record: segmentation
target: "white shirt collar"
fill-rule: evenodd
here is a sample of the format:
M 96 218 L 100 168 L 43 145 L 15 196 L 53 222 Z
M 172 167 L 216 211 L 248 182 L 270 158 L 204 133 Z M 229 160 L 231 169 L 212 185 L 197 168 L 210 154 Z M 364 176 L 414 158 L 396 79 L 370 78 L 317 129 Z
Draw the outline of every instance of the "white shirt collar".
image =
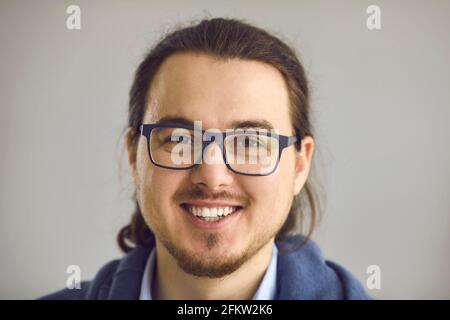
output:
M 276 246 L 274 243 L 273 247 L 271 259 L 269 265 L 259 286 L 252 300 L 272 300 L 275 298 L 276 290 L 277 258 L 278 256 L 278 251 Z M 151 291 L 152 280 L 153 280 L 155 275 L 156 269 L 156 253 L 154 247 L 150 253 L 150 254 L 145 267 L 142 279 L 140 295 L 140 300 L 152 300 Z

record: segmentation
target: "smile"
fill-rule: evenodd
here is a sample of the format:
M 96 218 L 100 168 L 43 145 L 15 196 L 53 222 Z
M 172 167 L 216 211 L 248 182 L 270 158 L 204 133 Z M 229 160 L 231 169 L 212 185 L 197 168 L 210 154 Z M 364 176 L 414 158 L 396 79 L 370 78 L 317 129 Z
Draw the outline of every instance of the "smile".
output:
M 224 218 L 229 215 L 232 214 L 241 207 L 236 206 L 218 207 L 205 207 L 195 206 L 184 204 L 185 209 L 195 216 L 204 220 L 209 221 L 217 221 Z
M 195 220 L 199 221 L 212 222 L 217 222 L 223 220 L 243 208 L 242 206 L 226 203 L 210 202 L 198 201 L 194 201 L 191 203 L 182 203 L 180 206 L 188 213 L 192 216 L 196 218 Z

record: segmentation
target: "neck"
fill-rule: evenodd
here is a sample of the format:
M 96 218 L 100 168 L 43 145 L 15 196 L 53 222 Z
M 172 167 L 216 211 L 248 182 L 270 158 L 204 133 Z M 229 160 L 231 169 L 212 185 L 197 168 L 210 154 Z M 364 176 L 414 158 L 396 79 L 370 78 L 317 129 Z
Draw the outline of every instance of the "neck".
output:
M 198 277 L 184 272 L 178 265 L 176 261 L 173 257 L 157 239 L 156 244 L 156 257 L 157 267 L 152 288 L 152 295 L 155 299 L 170 300 L 176 299 L 185 300 L 225 300 L 234 299 L 238 300 L 245 299 L 250 300 L 254 296 L 270 262 L 271 258 L 274 239 L 266 243 L 256 254 L 247 261 L 237 270 L 231 274 L 221 278 Z

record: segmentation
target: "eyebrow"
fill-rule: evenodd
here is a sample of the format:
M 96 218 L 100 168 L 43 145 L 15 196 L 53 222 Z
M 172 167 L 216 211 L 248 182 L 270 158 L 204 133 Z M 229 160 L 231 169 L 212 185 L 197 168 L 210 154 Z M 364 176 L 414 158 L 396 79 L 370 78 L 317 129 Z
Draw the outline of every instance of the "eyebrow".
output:
M 268 121 L 264 119 L 250 119 L 246 120 L 236 120 L 231 123 L 231 128 L 235 129 L 244 128 L 258 128 L 270 130 L 274 129 L 274 126 Z M 166 116 L 159 119 L 156 123 L 161 124 L 171 123 L 183 125 L 194 125 L 194 121 L 183 117 L 174 117 Z

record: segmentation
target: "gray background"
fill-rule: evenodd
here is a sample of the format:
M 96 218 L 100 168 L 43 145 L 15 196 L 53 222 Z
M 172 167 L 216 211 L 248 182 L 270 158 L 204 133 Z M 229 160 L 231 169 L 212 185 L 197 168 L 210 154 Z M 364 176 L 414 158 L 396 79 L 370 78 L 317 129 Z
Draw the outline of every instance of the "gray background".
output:
M 105 262 L 120 256 L 115 240 L 116 231 L 128 220 L 132 210 L 132 185 L 125 157 L 121 133 L 126 121 L 128 92 L 134 71 L 147 49 L 169 28 L 192 19 L 220 16 L 241 18 L 281 35 L 297 48 L 311 81 L 318 150 L 315 165 L 328 195 L 325 216 L 315 237 L 326 257 L 348 267 L 365 285 L 367 265 L 375 264 L 381 267 L 381 290 L 368 291 L 377 298 L 450 298 L 450 196 L 449 105 L 450 1 L 221 1 L 158 1 L 0 1 L 0 148 L 0 298 L 34 298 L 66 286 L 66 266 L 74 263 L 81 267 L 83 279 L 90 279 Z M 382 30 L 370 32 L 366 27 L 366 7 L 374 3 L 381 7 Z M 82 30 L 77 31 L 66 30 L 66 7 L 75 3 L 81 7 Z

